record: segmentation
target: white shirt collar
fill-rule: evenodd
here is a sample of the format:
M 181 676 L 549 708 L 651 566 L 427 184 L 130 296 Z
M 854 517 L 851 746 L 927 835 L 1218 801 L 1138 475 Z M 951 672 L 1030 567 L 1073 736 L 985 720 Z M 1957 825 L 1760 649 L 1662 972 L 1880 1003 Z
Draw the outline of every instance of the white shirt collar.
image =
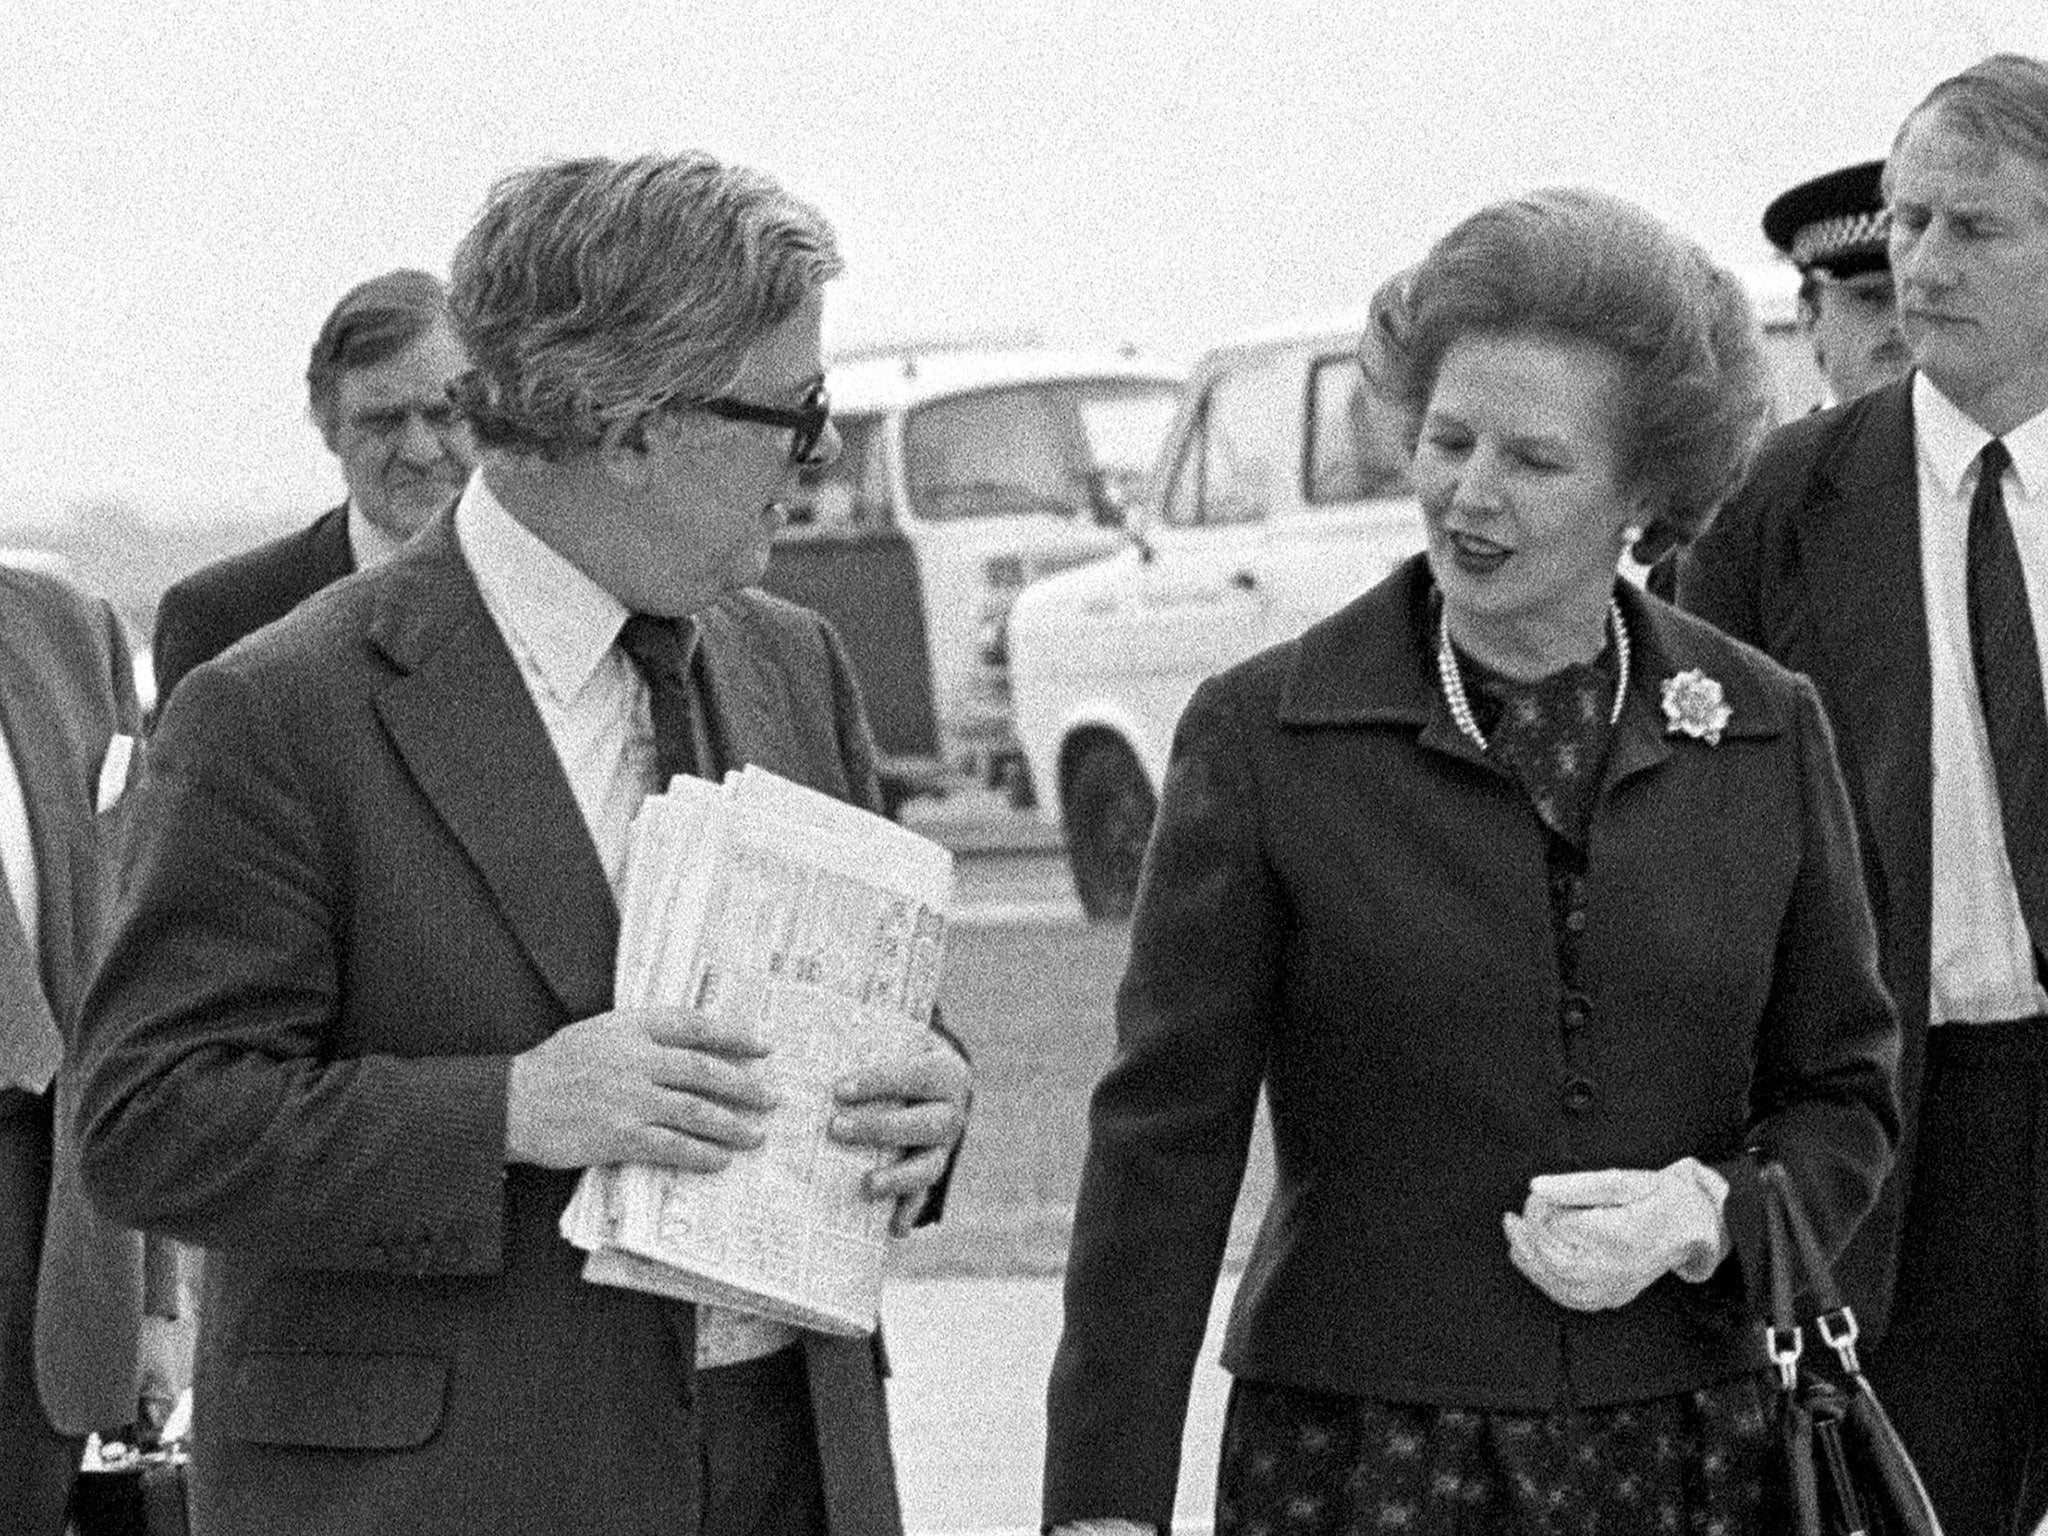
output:
M 1912 408 L 1919 450 L 1936 475 L 1939 484 L 1960 500 L 1974 483 L 1977 457 L 1991 435 L 1950 401 L 1922 372 L 1914 373 Z M 2002 439 L 2010 454 L 2022 493 L 2031 501 L 2048 491 L 2048 412 L 2042 412 L 2005 434 Z
M 356 570 L 367 570 L 396 554 L 407 542 L 369 521 L 351 498 L 346 505 L 347 534 L 352 559 Z
M 578 695 L 610 652 L 629 609 L 510 514 L 491 492 L 481 471 L 472 475 L 457 506 L 454 523 L 458 544 L 475 577 L 484 601 L 515 650 L 524 653 L 552 695 L 565 703 Z

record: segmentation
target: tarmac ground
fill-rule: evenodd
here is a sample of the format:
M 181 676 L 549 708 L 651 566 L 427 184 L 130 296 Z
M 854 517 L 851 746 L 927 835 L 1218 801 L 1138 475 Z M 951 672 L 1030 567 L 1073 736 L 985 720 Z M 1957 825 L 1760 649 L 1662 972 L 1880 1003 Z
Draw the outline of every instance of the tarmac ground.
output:
M 1045 1436 L 1045 1391 L 1061 1320 L 1061 1277 L 1055 1274 L 978 1278 L 891 1277 L 883 1294 L 882 1317 L 893 1372 L 889 1392 L 893 1438 L 907 1530 L 915 1536 L 1037 1536 Z M 963 957 L 977 957 L 980 970 L 999 971 L 1082 958 L 1056 936 L 1062 928 L 1086 928 L 1070 882 L 1057 823 L 1041 814 L 1014 812 L 992 794 L 971 790 L 907 807 L 904 823 L 949 845 L 959 858 L 956 922 L 978 933 L 962 937 Z M 1222 1323 L 1235 1292 L 1235 1274 L 1223 1276 L 1191 1391 L 1175 1525 L 1176 1532 L 1206 1532 L 1212 1523 L 1215 1470 L 1228 1378 L 1217 1363 Z M 1006 966 L 990 958 L 1000 943 L 992 929 L 1013 933 L 1019 952 Z
M 882 1315 L 893 1373 L 889 1386 L 892 1429 L 907 1531 L 920 1536 L 1036 1536 L 1045 1434 L 1045 1389 L 1060 1324 L 1060 1277 L 896 1280 L 884 1292 Z M 1235 1292 L 1236 1276 L 1226 1275 L 1219 1286 L 1191 1392 L 1175 1521 L 1175 1532 L 1207 1531 L 1212 1521 L 1216 1464 L 1228 1378 L 1217 1363 L 1223 1321 Z

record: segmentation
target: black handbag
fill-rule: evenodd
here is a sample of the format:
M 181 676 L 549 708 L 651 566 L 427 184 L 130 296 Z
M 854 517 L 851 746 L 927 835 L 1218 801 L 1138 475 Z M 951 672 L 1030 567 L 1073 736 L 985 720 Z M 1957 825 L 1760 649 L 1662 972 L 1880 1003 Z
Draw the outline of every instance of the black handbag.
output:
M 70 1509 L 70 1529 L 78 1536 L 189 1536 L 186 1478 L 188 1461 L 181 1446 L 161 1446 L 145 1451 L 131 1451 L 80 1473 L 74 1487 Z
M 1771 1316 L 1763 1325 L 1768 1353 L 1777 1368 L 1786 1492 L 1797 1536 L 1941 1536 L 1941 1526 L 1914 1464 L 1860 1367 L 1855 1347 L 1859 1331 L 1852 1309 L 1843 1304 L 1824 1255 L 1783 1165 L 1766 1161 L 1760 1170 L 1767 1229 Z M 1808 1298 L 1817 1309 L 1812 1321 L 1817 1346 L 1808 1351 L 1794 1296 Z

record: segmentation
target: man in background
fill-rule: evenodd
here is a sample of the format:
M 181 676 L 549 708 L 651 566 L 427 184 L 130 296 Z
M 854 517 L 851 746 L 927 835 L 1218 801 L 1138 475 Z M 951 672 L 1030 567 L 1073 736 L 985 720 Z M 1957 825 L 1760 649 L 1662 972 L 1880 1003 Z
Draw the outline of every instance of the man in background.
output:
M 2048 713 L 2042 683 L 2048 623 L 2048 61 L 2000 54 L 1939 84 L 1903 123 L 1886 164 L 1891 267 L 1914 374 L 1776 431 L 1747 485 L 1685 555 L 1679 593 L 1685 605 L 1816 681 L 1826 704 L 1858 822 L 1885 973 L 1903 1024 L 1903 1144 L 1885 1193 L 1842 1260 L 1844 1285 L 1876 1340 L 1868 1366 L 1952 1536 L 2029 1531 L 2048 1506 L 2048 1063 Z
M 348 498 L 303 529 L 205 567 L 169 587 L 159 604 L 151 646 L 158 698 L 162 702 L 191 668 L 283 614 L 329 583 L 388 558 L 459 492 L 474 459 L 466 428 L 445 392 L 466 365 L 448 319 L 445 287 L 437 277 L 403 268 L 360 283 L 335 304 L 313 345 L 306 373 L 310 416 L 341 469 Z
M 619 897 L 632 814 L 671 774 L 757 766 L 872 810 L 878 803 L 872 743 L 844 649 L 818 616 L 754 591 L 798 474 L 838 453 L 821 374 L 823 287 L 841 266 L 824 217 L 760 173 L 687 155 L 550 164 L 506 179 L 456 253 L 450 307 L 474 371 L 456 390 L 481 444 L 481 468 L 458 499 L 385 564 L 328 589 L 184 679 L 153 740 L 126 855 L 122 918 L 86 1008 L 82 1134 L 88 1186 L 116 1215 L 206 1246 L 192 1474 L 196 1524 L 214 1536 L 406 1531 L 416 1536 L 885 1536 L 901 1530 L 877 1338 L 823 1334 L 590 1282 L 557 1225 L 583 1168 L 633 1160 L 709 1173 L 761 1142 L 771 1098 L 751 1032 L 685 1008 L 614 1009 Z M 830 1136 L 882 1152 L 864 1187 L 903 1224 L 927 1215 L 966 1119 L 966 1063 L 937 1033 L 839 1082 Z
M 1897 318 L 1888 250 L 1889 225 L 1880 184 L 1884 162 L 1876 159 L 1829 172 L 1784 191 L 1767 206 L 1762 219 L 1764 234 L 1799 269 L 1798 318 L 1828 391 L 1827 405 L 1843 403 L 1903 375 L 1912 363 Z
M 111 609 L 49 576 L 0 566 L 0 1529 L 30 1536 L 60 1536 L 87 1432 L 128 1425 L 138 1417 L 138 1344 L 143 1296 L 142 1241 L 99 1216 L 82 1195 L 72 1117 L 77 1086 L 66 1047 L 100 938 L 112 885 L 107 832 L 138 724 L 128 644 Z

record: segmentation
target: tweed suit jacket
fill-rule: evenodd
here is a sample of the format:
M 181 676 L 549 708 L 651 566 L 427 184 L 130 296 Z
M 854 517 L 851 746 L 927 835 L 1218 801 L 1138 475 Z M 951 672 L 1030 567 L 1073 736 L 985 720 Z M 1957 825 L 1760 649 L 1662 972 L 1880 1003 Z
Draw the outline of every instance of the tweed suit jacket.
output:
M 1592 816 L 1578 988 L 1563 988 L 1551 922 L 1546 831 L 1520 784 L 1458 731 L 1435 683 L 1428 564 L 1418 555 L 1335 616 L 1204 683 L 1181 718 L 1133 921 L 1130 964 L 1117 999 L 1118 1054 L 1095 1094 L 1050 1399 L 1045 1517 L 1171 1518 L 1188 1388 L 1260 1098 L 1270 1107 L 1276 1184 L 1227 1329 L 1222 1363 L 1237 1377 L 1389 1401 L 1532 1413 L 1691 1391 L 1764 1365 L 1747 1293 L 1761 1236 L 1748 1147 L 1784 1160 L 1826 1240 L 1837 1247 L 1876 1194 L 1895 1134 L 1896 1029 L 1879 978 L 1847 807 L 1811 686 L 1660 601 L 1619 583 L 1634 665 Z M 1501 1224 L 1539 1173 L 1662 1166 L 1689 1155 L 1728 1175 L 1734 1257 L 1701 1286 L 1666 1275 L 1623 1308 L 1586 1314 L 1558 1307 L 1511 1267 Z M 1722 684 L 1731 716 L 1717 744 L 1669 733 L 1658 703 L 1662 680 L 1695 667 Z
M 152 634 L 152 659 L 159 701 L 165 700 L 188 671 L 257 629 L 285 615 L 307 597 L 355 571 L 345 503 L 327 511 L 308 526 L 201 568 L 168 587 L 160 600 Z
M 508 1059 L 611 1003 L 618 917 L 602 868 L 527 689 L 478 593 L 445 512 L 390 562 L 314 596 L 285 619 L 187 676 L 159 722 L 140 796 L 116 935 L 87 1007 L 86 1178 L 112 1210 L 208 1248 L 197 1371 L 193 1491 L 196 1516 L 210 1536 L 376 1531 L 651 1536 L 690 1529 L 697 1501 L 691 1308 L 580 1280 L 581 1257 L 555 1230 L 577 1175 L 503 1162 Z M 853 678 L 835 637 L 813 613 L 744 592 L 699 615 L 709 699 L 731 755 L 852 801 L 875 801 L 872 753 Z M 833 1531 L 900 1530 L 876 1341 L 803 1336 Z
M 1683 559 L 1679 596 L 1685 607 L 1813 680 L 1827 709 L 1860 835 L 1865 883 L 1879 930 L 1881 965 L 1901 1022 L 1903 1140 L 1878 1206 L 1860 1229 L 1840 1265 L 1847 1296 L 1873 1337 L 1881 1336 L 1888 1318 L 1917 1143 L 1917 1114 L 1929 1025 L 1932 879 L 1932 685 L 1921 559 L 1911 375 L 1851 402 L 1788 424 L 1773 433 L 1747 483 Z
M 0 714 L 26 801 L 39 881 L 39 950 L 45 991 L 70 1047 L 90 968 L 101 944 L 104 914 L 111 898 L 115 811 L 97 815 L 96 794 L 112 736 L 139 731 L 130 656 L 111 607 L 47 576 L 0 566 Z M 136 1414 L 138 1329 L 142 1300 L 142 1245 L 136 1233 L 115 1226 L 88 1203 L 80 1184 L 71 1110 L 78 1090 L 74 1054 L 69 1048 L 56 1081 L 56 1118 L 48 1195 L 39 1209 L 0 1209 L 0 1222 L 16 1233 L 43 1232 L 40 1266 L 0 1274 L 0 1288 L 35 1292 L 33 1353 L 45 1414 L 57 1429 L 76 1434 L 129 1422 Z M 5 1252 L 26 1259 L 11 1241 Z

